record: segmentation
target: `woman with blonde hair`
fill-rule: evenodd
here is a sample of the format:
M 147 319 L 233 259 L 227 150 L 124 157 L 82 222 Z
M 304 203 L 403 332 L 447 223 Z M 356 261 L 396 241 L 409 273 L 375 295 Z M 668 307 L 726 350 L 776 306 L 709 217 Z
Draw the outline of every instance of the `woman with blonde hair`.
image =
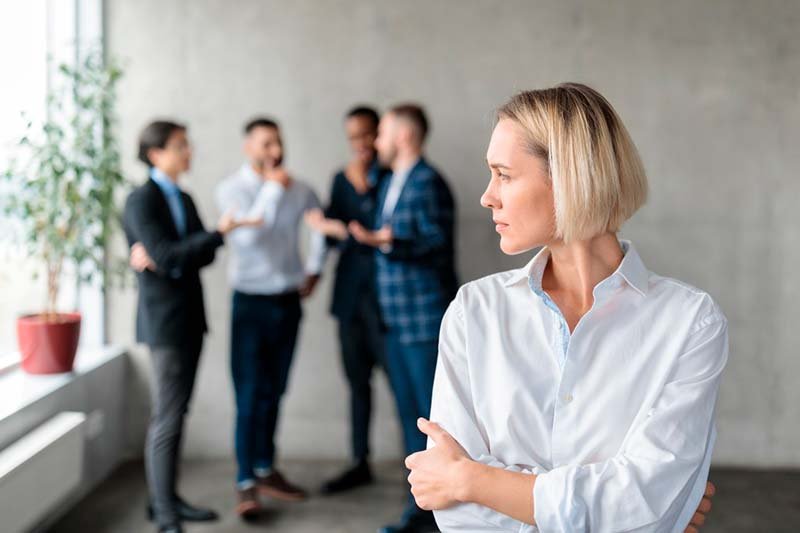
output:
M 518 254 L 544 246 L 524 268 L 492 275 L 463 285 L 443 318 L 430 421 L 420 418 L 419 429 L 429 436 L 428 449 L 407 457 L 413 494 L 421 508 L 432 509 L 442 531 L 539 531 L 544 532 L 693 531 L 704 522 L 714 487 L 706 483 L 715 436 L 714 416 L 720 378 L 728 356 L 727 319 L 708 294 L 690 285 L 649 272 L 631 242 L 618 239 L 617 232 L 647 199 L 647 179 L 637 151 L 615 110 L 600 93 L 584 85 L 569 83 L 549 89 L 521 92 L 500 108 L 486 156 L 492 177 L 480 203 L 491 210 L 503 253 Z

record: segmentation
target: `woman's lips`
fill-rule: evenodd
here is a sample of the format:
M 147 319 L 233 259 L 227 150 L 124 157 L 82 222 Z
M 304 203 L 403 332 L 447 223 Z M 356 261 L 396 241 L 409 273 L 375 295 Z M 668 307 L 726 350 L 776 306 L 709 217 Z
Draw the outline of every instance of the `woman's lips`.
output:
M 495 227 L 495 228 L 497 232 L 501 232 L 505 230 L 508 226 L 508 224 L 497 221 L 495 221 L 496 226 Z

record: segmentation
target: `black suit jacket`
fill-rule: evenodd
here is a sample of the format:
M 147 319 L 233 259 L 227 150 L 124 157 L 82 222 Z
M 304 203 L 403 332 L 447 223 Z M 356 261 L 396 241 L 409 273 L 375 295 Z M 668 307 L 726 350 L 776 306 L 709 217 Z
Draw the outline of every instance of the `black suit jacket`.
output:
M 361 244 L 350 235 L 344 240 L 328 239 L 329 245 L 337 247 L 340 253 L 335 276 L 330 312 L 341 321 L 347 321 L 352 317 L 361 298 L 366 297 L 376 298 L 374 286 L 374 248 Z M 347 179 L 343 171 L 338 172 L 334 177 L 330 195 L 330 203 L 325 212 L 327 218 L 333 218 L 348 223 L 354 220 L 359 222 L 366 228 L 371 228 L 374 223 L 378 188 L 376 182 L 382 175 L 376 161 L 371 167 L 369 173 L 370 189 L 363 194 L 359 194 Z
M 123 224 L 129 245 L 141 242 L 156 265 L 156 272 L 148 270 L 137 274 L 138 288 L 137 341 L 153 346 L 184 346 L 201 338 L 207 330 L 202 288 L 199 273 L 201 268 L 213 262 L 217 248 L 223 244 L 223 236 L 218 232 L 207 232 L 204 227 L 191 197 L 184 192 L 182 196 L 186 217 L 186 235 L 181 238 L 175 225 L 166 199 L 160 187 L 150 178 L 128 196 L 124 209 Z

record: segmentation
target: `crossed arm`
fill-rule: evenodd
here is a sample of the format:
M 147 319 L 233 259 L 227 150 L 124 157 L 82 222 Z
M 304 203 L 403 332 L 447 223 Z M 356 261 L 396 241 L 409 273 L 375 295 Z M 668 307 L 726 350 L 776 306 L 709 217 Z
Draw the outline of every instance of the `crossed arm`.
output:
M 418 424 L 420 430 L 432 439 L 434 446 L 425 451 L 410 455 L 406 460 L 406 466 L 411 470 L 408 479 L 412 487 L 411 491 L 420 507 L 427 510 L 442 510 L 461 504 L 476 504 L 495 511 L 519 522 L 534 525 L 534 488 L 537 475 L 532 473 L 518 472 L 472 460 L 458 442 L 437 423 L 421 418 Z M 707 482 L 704 495 L 684 533 L 697 533 L 704 524 L 712 506 L 711 500 L 716 490 L 712 482 Z

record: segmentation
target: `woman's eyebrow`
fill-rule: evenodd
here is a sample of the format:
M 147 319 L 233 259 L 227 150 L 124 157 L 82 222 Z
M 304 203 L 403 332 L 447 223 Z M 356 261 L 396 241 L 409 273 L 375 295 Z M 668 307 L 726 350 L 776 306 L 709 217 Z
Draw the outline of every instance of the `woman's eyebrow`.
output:
M 510 169 L 511 167 L 505 164 L 501 163 L 494 163 L 490 162 L 487 158 L 487 163 L 490 168 L 494 168 L 501 169 L 499 168 L 506 169 Z

